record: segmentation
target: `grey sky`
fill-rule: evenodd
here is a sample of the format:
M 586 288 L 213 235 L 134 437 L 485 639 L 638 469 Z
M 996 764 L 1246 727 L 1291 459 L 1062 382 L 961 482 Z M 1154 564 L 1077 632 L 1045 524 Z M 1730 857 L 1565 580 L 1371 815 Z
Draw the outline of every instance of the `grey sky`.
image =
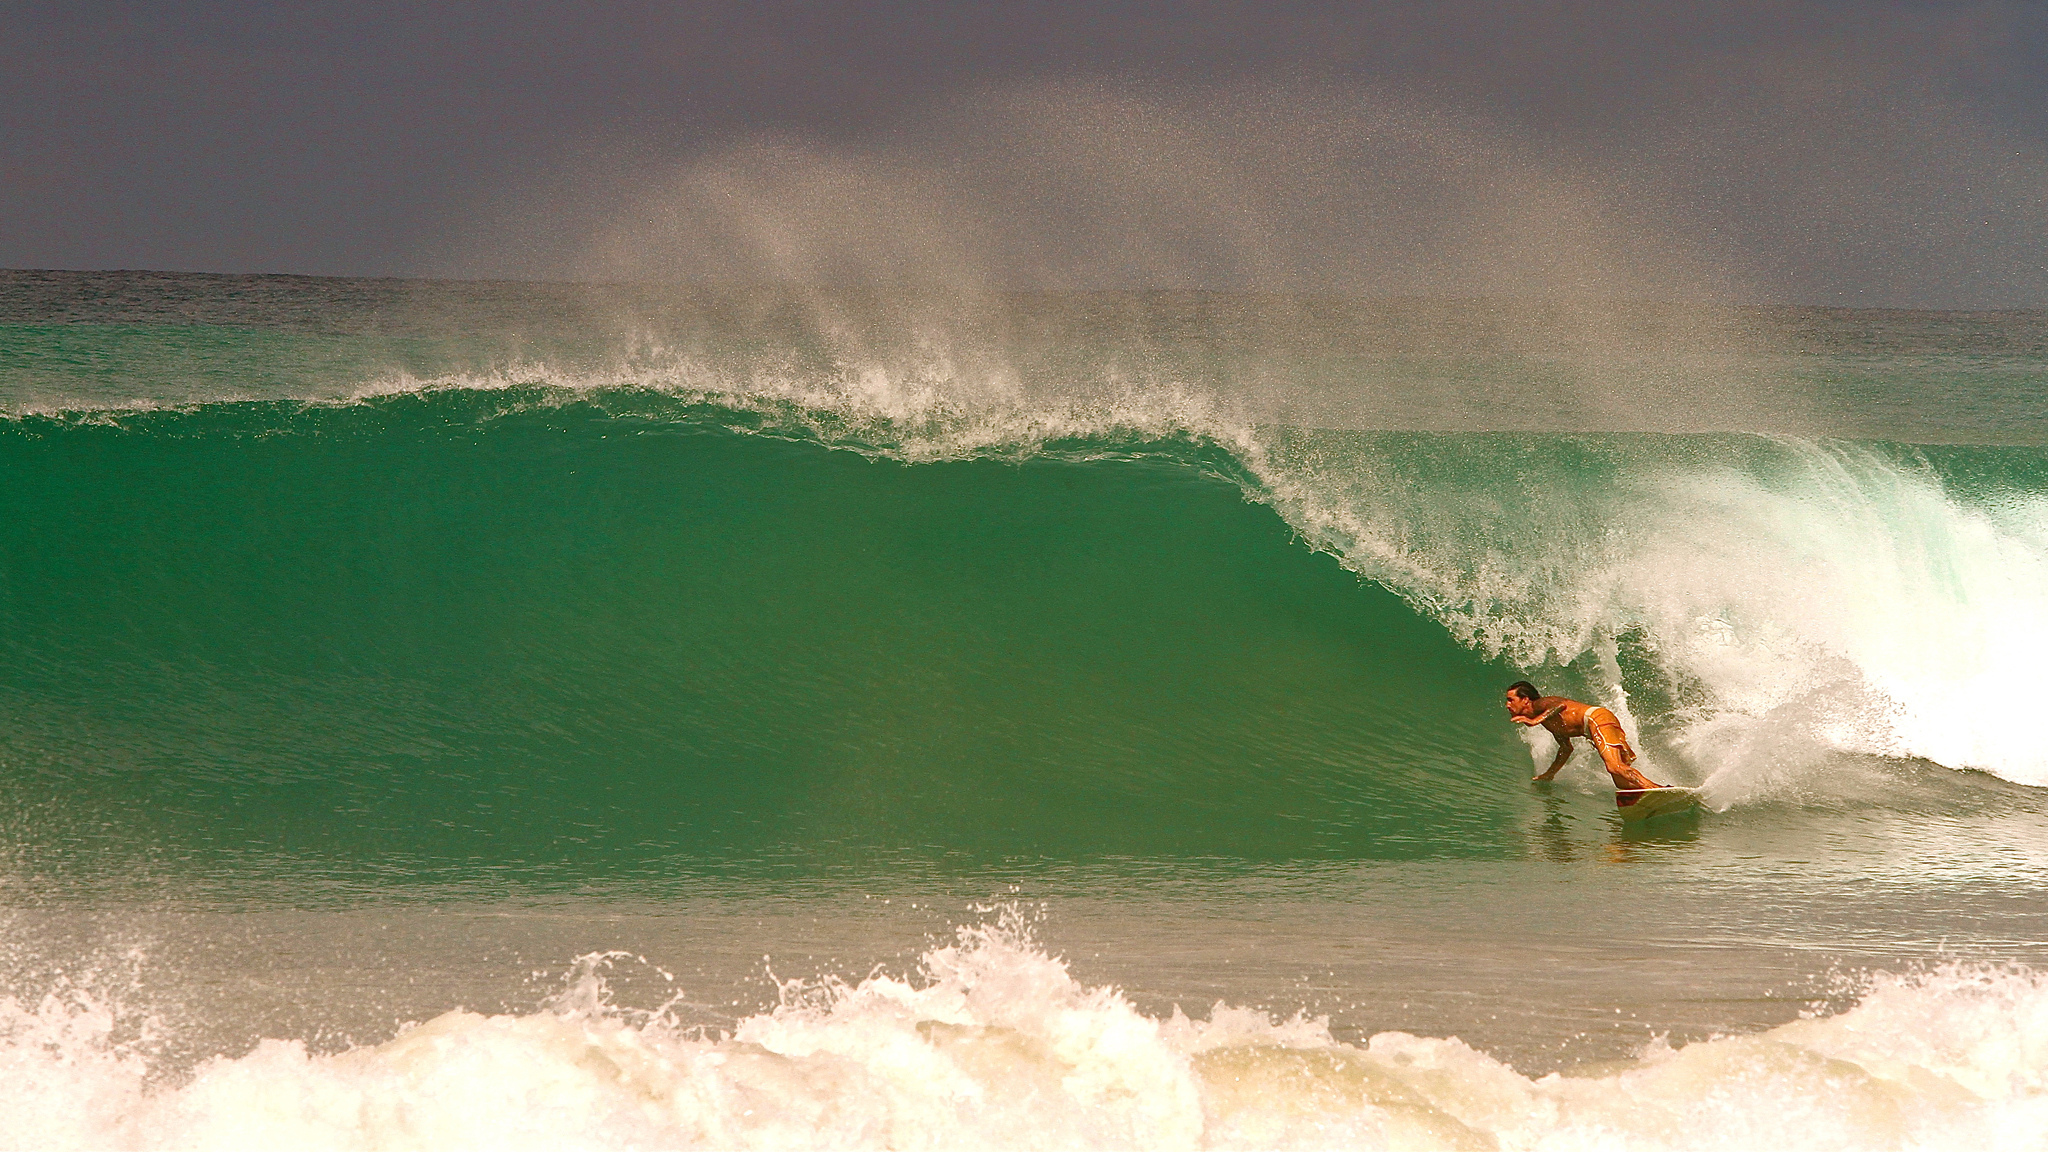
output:
M 1824 303 L 1982 307 L 2048 304 L 2048 4 L 1261 3 L 23 4 L 0 4 L 0 266 L 440 275 L 917 278 L 935 275 L 1026 285 L 1153 283 L 1378 291 L 1603 290 L 1682 296 L 1693 291 Z

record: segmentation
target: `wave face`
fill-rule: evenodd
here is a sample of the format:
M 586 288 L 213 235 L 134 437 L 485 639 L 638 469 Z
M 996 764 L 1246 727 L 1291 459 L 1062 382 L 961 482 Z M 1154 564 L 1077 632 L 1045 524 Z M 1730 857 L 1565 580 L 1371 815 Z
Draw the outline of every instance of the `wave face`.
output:
M 1508 783 L 1530 755 L 1497 713 L 1501 685 L 1518 677 L 1614 707 L 1661 779 L 1704 786 L 1714 807 L 1759 812 L 1815 802 L 1918 812 L 2017 804 L 2048 779 L 2048 741 L 2031 722 L 2031 656 L 2048 643 L 2048 439 L 2030 389 L 2048 367 L 2041 316 L 1910 314 L 1084 295 L 965 301 L 125 274 L 0 275 L 0 494 L 6 721 L 0 765 L 29 856 L 119 843 L 226 860 L 409 861 L 659 869 L 658 861 L 901 852 L 967 856 L 1492 857 L 1520 851 L 1507 831 L 1535 811 Z
M 759 851 L 774 845 L 925 845 L 971 853 L 1486 854 L 1506 814 L 1476 768 L 1516 746 L 1491 712 L 1502 674 L 1400 603 L 1291 541 L 1288 526 L 1221 476 L 1239 468 L 1227 453 L 1193 440 L 1077 440 L 1020 462 L 983 459 L 913 466 L 759 433 L 761 417 L 642 393 L 599 398 L 447 391 L 302 411 L 238 405 L 125 417 L 113 425 L 28 423 L 1 445 L 12 524 L 6 555 L 13 772 L 75 807 L 128 809 L 174 825 L 187 812 L 248 845 L 355 856 L 393 851 L 443 859 L 605 858 L 642 844 L 691 855 Z
M 1385 1031 L 1355 1045 L 1332 1039 L 1325 1022 L 1217 1005 L 1206 1020 L 1146 1017 L 1114 988 L 1086 986 L 1009 923 L 962 928 L 956 942 L 927 951 L 916 974 L 783 986 L 780 1005 L 715 1036 L 678 1027 L 665 1009 L 630 1011 L 612 1004 L 605 976 L 616 956 L 591 954 L 547 1010 L 520 1016 L 451 1011 L 380 1044 L 319 1056 L 298 1041 L 266 1041 L 245 1055 L 212 1059 L 176 1086 L 149 1083 L 141 1044 L 116 1034 L 117 1012 L 83 993 L 53 996 L 35 1007 L 0 1000 L 0 1058 L 9 1072 L 0 1094 L 21 1147 L 289 1147 L 310 1149 L 471 1147 L 1463 1149 L 2022 1148 L 2038 1146 L 2048 1080 L 2048 988 L 2036 973 L 1960 967 L 1873 982 L 1847 1012 L 1675 1048 L 1661 1044 L 1610 1068 L 1532 1079 L 1459 1041 Z
M 1615 706 L 1665 777 L 1703 784 L 1720 807 L 1861 787 L 1855 757 L 1919 761 L 2048 783 L 2048 752 L 2026 706 L 2028 660 L 2048 634 L 2048 460 L 2035 448 L 1914 448 L 1776 437 L 1344 432 L 1233 425 L 1194 405 L 908 419 L 845 404 L 612 387 L 436 387 L 323 405 L 235 401 L 169 411 L 23 417 L 0 440 L 10 534 L 4 547 L 11 777 L 54 814 L 120 811 L 179 842 L 309 858 L 600 862 L 914 846 L 981 859 L 1006 855 L 1493 856 L 1524 805 L 1501 788 L 1525 753 L 1497 712 L 1501 684 L 1524 673 Z

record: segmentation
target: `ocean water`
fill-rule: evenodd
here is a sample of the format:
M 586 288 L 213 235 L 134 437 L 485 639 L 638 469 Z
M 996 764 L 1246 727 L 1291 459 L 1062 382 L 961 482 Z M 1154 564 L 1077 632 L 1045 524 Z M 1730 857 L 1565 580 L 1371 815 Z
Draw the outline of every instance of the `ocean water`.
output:
M 2048 736 L 2038 723 L 2048 631 L 2048 314 L 1863 312 L 1602 302 L 1378 301 L 1189 294 L 945 295 L 0 271 L 0 1146 L 32 1148 L 2048 1148 Z M 1553 750 L 1505 721 L 1501 688 L 1520 678 L 1615 708 L 1655 778 L 1704 790 L 1704 813 L 1626 826 L 1583 749 L 1549 790 L 1528 781 Z

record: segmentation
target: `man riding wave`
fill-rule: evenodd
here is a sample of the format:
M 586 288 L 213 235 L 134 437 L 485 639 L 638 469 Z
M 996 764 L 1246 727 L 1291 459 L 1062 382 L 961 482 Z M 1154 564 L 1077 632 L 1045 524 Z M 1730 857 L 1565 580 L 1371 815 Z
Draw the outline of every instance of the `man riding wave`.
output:
M 1507 688 L 1505 702 L 1513 722 L 1528 726 L 1542 726 L 1557 739 L 1559 750 L 1549 769 L 1533 778 L 1541 783 L 1552 780 L 1574 752 L 1573 738 L 1586 738 L 1597 750 L 1619 793 L 1665 787 L 1654 782 L 1632 767 L 1637 755 L 1630 746 L 1622 726 L 1610 709 L 1556 696 L 1543 696 L 1528 681 L 1518 681 Z

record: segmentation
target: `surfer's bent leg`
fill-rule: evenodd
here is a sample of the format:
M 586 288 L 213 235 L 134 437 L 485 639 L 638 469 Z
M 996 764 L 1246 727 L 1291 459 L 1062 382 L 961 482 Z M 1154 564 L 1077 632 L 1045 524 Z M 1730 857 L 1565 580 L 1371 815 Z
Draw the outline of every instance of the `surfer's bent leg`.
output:
M 1605 709 L 1589 710 L 1585 723 L 1586 730 L 1618 790 L 1631 790 L 1662 787 L 1631 766 L 1637 756 L 1627 742 L 1626 735 L 1617 720 Z

